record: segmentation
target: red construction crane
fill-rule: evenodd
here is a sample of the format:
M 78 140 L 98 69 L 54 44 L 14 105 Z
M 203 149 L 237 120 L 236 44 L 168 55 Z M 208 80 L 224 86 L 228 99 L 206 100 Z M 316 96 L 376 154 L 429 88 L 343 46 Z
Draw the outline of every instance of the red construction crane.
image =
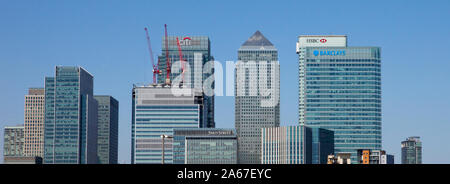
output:
M 183 57 L 181 48 L 180 43 L 178 37 L 176 38 L 178 50 L 179 54 L 180 62 L 182 70 L 182 83 L 184 83 L 184 76 L 185 66 Z
M 166 79 L 165 83 L 168 85 L 170 85 L 170 74 L 171 70 L 169 57 L 168 44 L 168 37 L 167 30 L 167 26 L 165 23 L 164 27 L 165 25 L 165 44 L 166 60 Z
M 147 42 L 150 55 L 152 67 L 153 79 L 153 84 L 156 84 L 156 74 L 160 74 L 161 72 L 159 70 L 157 65 L 155 65 L 154 60 L 153 53 L 152 51 L 150 38 L 149 36 L 147 27 L 144 28 L 144 29 L 146 33 Z M 159 58 L 158 60 L 158 66 L 159 64 Z

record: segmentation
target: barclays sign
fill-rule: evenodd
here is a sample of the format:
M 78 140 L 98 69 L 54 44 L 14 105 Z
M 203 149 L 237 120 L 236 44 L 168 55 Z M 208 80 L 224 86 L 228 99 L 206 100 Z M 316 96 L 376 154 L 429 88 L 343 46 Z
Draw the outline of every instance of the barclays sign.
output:
M 314 50 L 313 52 L 314 56 L 345 56 L 346 54 L 345 50 Z

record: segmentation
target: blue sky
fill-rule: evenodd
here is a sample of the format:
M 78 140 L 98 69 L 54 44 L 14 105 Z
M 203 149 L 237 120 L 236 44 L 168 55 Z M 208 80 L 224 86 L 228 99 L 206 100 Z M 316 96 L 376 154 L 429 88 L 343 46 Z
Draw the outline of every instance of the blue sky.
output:
M 395 155 L 396 163 L 400 162 L 400 142 L 409 136 L 417 135 L 423 137 L 423 163 L 450 163 L 450 115 L 450 71 L 449 43 L 450 39 L 450 0 L 424 1 L 337 1 L 209 1 L 205 0 L 191 1 L 144 1 L 68 0 L 12 1 L 0 0 L 0 91 L 0 127 L 23 123 L 24 96 L 29 87 L 44 87 L 44 77 L 54 75 L 54 65 L 82 66 L 94 75 L 95 94 L 113 95 L 120 102 L 119 127 L 119 163 L 130 163 L 131 99 L 132 84 L 151 80 L 151 67 L 143 28 L 148 25 L 155 55 L 161 53 L 161 38 L 164 33 L 163 25 L 168 24 L 169 35 L 205 35 L 210 37 L 213 57 L 220 62 L 236 60 L 238 47 L 258 29 L 278 48 L 281 68 L 281 125 L 297 125 L 298 73 L 298 58 L 295 52 L 296 36 L 311 34 L 347 34 L 349 46 L 381 46 L 382 50 L 383 149 Z M 234 97 L 216 97 L 215 118 L 217 127 L 234 128 Z M 1 131 L 0 147 L 3 147 L 3 131 Z

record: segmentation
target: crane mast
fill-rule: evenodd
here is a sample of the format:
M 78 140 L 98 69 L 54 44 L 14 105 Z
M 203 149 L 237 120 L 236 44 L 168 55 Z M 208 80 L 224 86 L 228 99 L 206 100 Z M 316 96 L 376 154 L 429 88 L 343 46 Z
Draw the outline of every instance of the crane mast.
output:
M 184 84 L 184 78 L 185 66 L 184 62 L 185 62 L 183 58 L 182 52 L 180 44 L 178 37 L 176 38 L 178 50 L 181 64 L 182 72 L 182 83 L 180 84 Z
M 167 26 L 165 23 L 164 27 L 165 25 L 165 47 L 166 63 L 166 79 L 165 84 L 170 85 L 170 74 L 171 70 L 169 57 L 168 44 L 168 37 L 167 30 Z
M 160 74 L 160 72 L 157 65 L 155 65 L 154 60 L 153 53 L 151 45 L 150 37 L 148 32 L 148 28 L 146 26 L 144 29 L 146 33 L 147 44 L 148 46 L 150 56 L 151 60 L 152 67 L 153 79 L 153 84 L 156 84 L 156 74 Z M 159 63 L 159 58 L 158 60 L 158 65 Z

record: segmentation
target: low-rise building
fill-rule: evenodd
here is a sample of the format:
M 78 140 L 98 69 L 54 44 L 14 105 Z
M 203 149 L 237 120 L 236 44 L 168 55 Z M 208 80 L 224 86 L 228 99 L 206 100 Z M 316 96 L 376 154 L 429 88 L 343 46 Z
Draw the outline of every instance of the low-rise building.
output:
M 351 153 L 338 153 L 335 155 L 328 155 L 327 165 L 328 164 L 351 164 Z
M 383 150 L 364 150 L 360 149 L 357 153 L 358 157 L 358 162 L 361 164 L 394 164 L 394 159 L 393 155 L 389 155 L 385 153 L 387 152 Z
M 261 131 L 261 164 L 312 164 L 312 129 L 306 126 L 301 125 L 299 126 L 276 127 L 262 128 Z
M 237 137 L 235 131 L 230 129 L 204 128 L 178 128 L 173 130 L 173 163 L 176 164 L 237 164 Z
M 6 156 L 5 155 L 3 164 L 42 164 L 42 157 L 34 156 Z
M 22 125 L 18 125 L 16 126 L 5 126 L 4 129 L 3 155 L 4 157 L 11 156 L 23 156 L 24 152 L 24 145 L 25 141 L 24 134 L 24 126 Z

